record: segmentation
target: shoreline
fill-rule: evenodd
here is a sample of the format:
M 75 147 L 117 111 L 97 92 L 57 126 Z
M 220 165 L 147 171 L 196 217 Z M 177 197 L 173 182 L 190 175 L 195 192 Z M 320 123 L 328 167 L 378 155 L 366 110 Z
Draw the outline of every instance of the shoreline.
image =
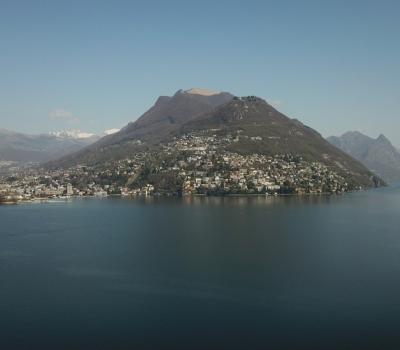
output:
M 390 186 L 369 187 L 352 191 L 342 192 L 338 192 L 310 193 L 303 193 L 283 194 L 277 193 L 271 194 L 267 193 L 263 194 L 259 193 L 251 193 L 229 194 L 229 193 L 218 195 L 197 194 L 193 193 L 185 194 L 178 195 L 177 193 L 159 193 L 159 192 L 148 194 L 111 194 L 104 196 L 84 195 L 86 196 L 64 196 L 53 198 L 37 198 L 18 200 L 6 201 L 0 202 L 0 206 L 3 205 L 29 204 L 48 203 L 64 203 L 69 201 L 74 198 L 94 198 L 123 197 L 155 197 L 164 196 L 187 197 L 252 197 L 250 196 L 258 197 L 262 196 L 262 197 L 295 196 L 320 196 L 343 195 L 352 193 L 357 192 L 361 192 L 367 190 L 371 190 L 379 188 L 390 187 Z
M 374 188 L 368 188 L 366 189 L 358 190 L 346 192 L 336 193 L 337 192 L 329 193 L 307 193 L 285 194 L 278 194 L 280 193 L 270 194 L 266 193 L 266 194 L 255 193 L 249 194 L 241 193 L 243 194 L 224 194 L 218 195 L 196 194 L 190 194 L 180 195 L 168 193 L 163 193 L 145 194 L 131 194 L 125 195 L 119 194 L 115 194 L 104 196 L 77 196 L 61 197 L 57 198 L 20 200 L 14 201 L 9 201 L 1 202 L 0 205 L 34 204 L 43 203 L 64 203 L 74 198 L 94 198 L 123 197 L 155 197 L 164 196 L 187 197 L 253 197 L 268 197 L 291 196 L 318 196 L 343 195 L 358 192 Z

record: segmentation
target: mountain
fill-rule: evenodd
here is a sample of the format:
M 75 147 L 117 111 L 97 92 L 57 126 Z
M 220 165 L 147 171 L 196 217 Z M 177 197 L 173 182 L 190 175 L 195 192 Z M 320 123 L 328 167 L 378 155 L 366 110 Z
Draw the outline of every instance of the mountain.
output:
M 91 134 L 85 133 L 79 130 L 67 130 L 69 131 L 53 132 L 52 132 L 44 134 L 42 135 L 51 136 L 49 137 L 53 136 L 61 138 L 71 139 L 75 139 L 88 138 L 92 136 L 94 136 L 94 134 Z
M 152 107 L 134 122 L 131 122 L 119 131 L 102 139 L 81 151 L 53 162 L 49 163 L 49 167 L 57 167 L 61 166 L 66 167 L 78 164 L 85 164 L 89 165 L 112 158 L 116 158 L 125 156 L 129 154 L 134 150 L 140 150 L 152 145 L 156 145 L 178 127 L 193 118 L 233 98 L 232 94 L 225 92 L 216 92 L 199 89 L 186 90 L 178 90 L 172 97 L 166 96 L 160 96 L 153 107 Z
M 130 123 L 119 132 L 113 135 L 113 137 L 107 140 L 107 144 L 129 140 L 138 140 L 149 143 L 154 144 L 170 133 L 172 130 L 198 115 L 211 109 L 233 98 L 232 94 L 224 92 L 215 92 L 199 89 L 194 89 L 186 91 L 180 90 L 171 97 L 161 96 L 152 108 L 146 112 L 134 122 Z
M 25 162 L 46 162 L 75 152 L 95 142 L 105 135 L 109 135 L 119 130 L 116 129 L 108 130 L 100 134 L 88 134 L 78 130 L 74 130 L 46 133 L 38 135 L 30 135 L 16 132 L 0 128 L 0 161 Z
M 278 111 L 261 98 L 252 96 L 245 98 L 236 98 L 184 124 L 175 134 L 177 136 L 182 135 L 198 130 L 210 130 L 213 135 L 236 137 L 236 141 L 227 146 L 226 150 L 244 155 L 259 154 L 285 154 L 298 155 L 311 162 L 321 162 L 332 168 L 346 178 L 352 178 L 360 183 L 373 185 L 371 180 L 375 175 L 359 162 L 330 144 L 316 131 L 297 120 L 289 118 Z
M 371 138 L 357 131 L 353 132 L 350 131 L 339 137 L 331 136 L 326 139 L 333 145 L 349 154 L 358 160 L 368 168 L 387 181 L 400 181 L 400 154 L 398 150 L 394 148 L 388 139 L 382 134 L 376 139 Z
M 121 129 L 110 129 L 96 135 L 95 136 L 99 138 L 99 139 L 105 136 L 111 135 L 119 131 Z
M 247 164 L 255 154 L 273 156 L 275 160 L 284 156 L 290 164 L 290 159 L 305 162 L 305 167 L 323 176 L 325 182 L 330 173 L 340 176 L 343 185 L 347 183 L 351 188 L 387 185 L 358 161 L 329 143 L 319 133 L 295 119 L 290 119 L 275 109 L 262 99 L 254 96 L 238 98 L 226 93 L 217 93 L 209 94 L 197 89 L 186 91 L 179 91 L 172 97 L 161 96 L 154 106 L 140 117 L 136 122 L 130 123 L 119 132 L 104 138 L 83 150 L 47 165 L 53 168 L 77 165 L 99 166 L 121 159 L 136 159 L 134 180 L 128 180 L 139 187 L 152 181 L 162 187 L 160 183 L 174 184 L 174 174 L 166 175 L 164 171 L 184 169 L 177 164 L 195 161 L 189 168 L 200 170 L 192 166 L 209 168 L 216 167 L 207 157 L 214 152 L 215 160 L 225 152 L 246 157 Z M 308 177 L 310 182 L 318 181 L 319 175 L 311 180 L 311 176 L 302 176 L 303 185 Z M 162 175 L 152 175 L 162 171 Z
M 51 132 L 41 135 L 48 136 L 54 136 L 59 138 L 68 139 L 89 139 L 91 138 L 97 140 L 105 136 L 113 134 L 119 131 L 121 129 L 111 129 L 105 131 L 98 134 L 86 133 L 79 130 L 72 130 L 57 132 Z

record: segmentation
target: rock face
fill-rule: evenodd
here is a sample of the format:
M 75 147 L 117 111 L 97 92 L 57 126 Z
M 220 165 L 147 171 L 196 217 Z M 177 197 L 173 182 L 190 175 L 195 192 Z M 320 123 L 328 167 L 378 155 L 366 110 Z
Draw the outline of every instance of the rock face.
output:
M 400 154 L 397 149 L 393 147 L 389 140 L 382 134 L 376 139 L 371 138 L 359 132 L 352 132 L 350 131 L 339 137 L 333 136 L 326 138 L 333 145 L 349 154 L 359 161 L 372 171 L 387 181 L 400 181 Z

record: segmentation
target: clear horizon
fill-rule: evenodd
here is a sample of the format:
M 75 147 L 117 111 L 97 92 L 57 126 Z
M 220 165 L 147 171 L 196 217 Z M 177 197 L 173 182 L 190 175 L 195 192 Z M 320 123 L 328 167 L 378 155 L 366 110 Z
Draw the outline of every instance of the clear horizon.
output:
M 225 91 L 238 96 L 255 95 L 264 99 L 288 117 L 297 119 L 321 133 L 323 137 L 339 136 L 348 131 L 358 131 L 373 138 L 383 134 L 398 148 L 400 143 L 397 101 L 400 90 L 400 44 L 398 39 L 400 3 L 396 1 L 317 2 L 313 1 L 295 2 L 252 1 L 245 4 L 233 1 L 191 3 L 178 1 L 171 4 L 160 1 L 141 2 L 133 1 L 103 1 L 33 2 L 23 0 L 0 4 L 0 44 L 2 48 L 0 128 L 31 134 L 77 129 L 89 133 L 98 133 L 109 129 L 120 128 L 135 120 L 152 107 L 160 95 L 172 96 L 176 91 L 197 88 L 216 91 Z

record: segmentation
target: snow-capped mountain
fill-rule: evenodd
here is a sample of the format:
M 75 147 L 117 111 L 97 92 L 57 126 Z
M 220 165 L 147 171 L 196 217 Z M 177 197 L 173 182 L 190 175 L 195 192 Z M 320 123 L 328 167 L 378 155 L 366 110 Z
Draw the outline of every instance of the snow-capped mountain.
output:
M 27 162 L 43 162 L 58 158 L 77 151 L 97 141 L 101 138 L 119 131 L 118 129 L 110 129 L 98 134 L 85 133 L 79 130 L 71 130 L 65 131 L 44 133 L 39 135 L 34 135 L 24 134 L 0 128 L 0 161 Z
M 105 136 L 113 134 L 119 131 L 121 129 L 110 129 L 96 135 L 97 136 L 100 138 Z
M 58 137 L 63 138 L 75 139 L 86 138 L 93 136 L 95 135 L 83 132 L 79 130 L 67 130 L 69 131 L 54 132 L 50 132 L 43 135 L 45 135 Z
M 42 135 L 48 136 L 52 136 L 60 138 L 69 139 L 81 139 L 94 137 L 98 139 L 105 136 L 110 135 L 119 131 L 119 129 L 112 129 L 104 131 L 98 134 L 86 133 L 79 130 L 72 130 L 56 132 L 50 132 Z

